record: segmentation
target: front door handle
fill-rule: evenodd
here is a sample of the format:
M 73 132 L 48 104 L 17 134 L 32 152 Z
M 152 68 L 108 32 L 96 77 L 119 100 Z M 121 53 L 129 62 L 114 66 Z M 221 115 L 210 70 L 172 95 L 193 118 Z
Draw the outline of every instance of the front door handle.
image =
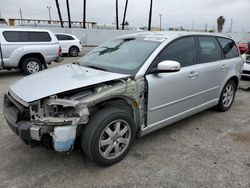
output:
M 198 72 L 191 71 L 188 76 L 190 78 L 196 78 L 198 76 Z

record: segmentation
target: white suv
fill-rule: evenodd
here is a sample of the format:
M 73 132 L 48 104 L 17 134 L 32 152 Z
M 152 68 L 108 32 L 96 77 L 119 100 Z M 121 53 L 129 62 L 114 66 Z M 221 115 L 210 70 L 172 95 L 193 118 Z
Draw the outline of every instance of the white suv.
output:
M 74 57 L 78 56 L 80 51 L 82 50 L 82 46 L 80 41 L 77 37 L 73 35 L 67 34 L 55 33 L 57 34 L 55 34 L 60 43 L 60 44 L 62 48 L 62 53 L 67 54 L 68 54 L 73 57 Z
M 60 44 L 55 36 L 52 32 L 48 30 L 34 29 L 7 28 L 0 28 L 0 69 L 8 69 L 17 68 L 21 70 L 26 74 L 31 74 L 39 71 L 43 69 L 47 68 L 47 64 L 49 64 L 53 61 L 61 62 L 62 58 L 60 57 L 61 49 Z

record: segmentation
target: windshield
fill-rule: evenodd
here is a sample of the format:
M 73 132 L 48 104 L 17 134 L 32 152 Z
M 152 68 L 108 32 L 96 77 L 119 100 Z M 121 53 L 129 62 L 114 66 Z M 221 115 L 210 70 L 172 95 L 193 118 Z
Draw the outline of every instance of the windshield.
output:
M 161 42 L 134 38 L 127 38 L 125 39 L 118 39 L 106 42 L 95 49 L 91 52 L 79 62 L 80 65 L 94 68 L 112 72 L 134 75 L 140 68 L 151 54 L 158 46 Z

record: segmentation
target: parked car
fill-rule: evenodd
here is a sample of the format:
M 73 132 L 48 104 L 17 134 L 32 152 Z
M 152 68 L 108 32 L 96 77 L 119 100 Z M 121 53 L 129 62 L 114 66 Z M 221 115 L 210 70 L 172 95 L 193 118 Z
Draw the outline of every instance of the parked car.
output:
M 240 50 L 241 54 L 248 53 L 250 53 L 250 39 L 244 39 L 240 40 L 237 44 Z
M 41 143 L 49 149 L 52 145 L 56 151 L 69 153 L 73 149 L 75 140 L 80 138 L 82 150 L 88 158 L 100 165 L 111 165 L 123 159 L 129 151 L 136 136 L 142 136 L 204 110 L 215 106 L 219 111 L 227 111 L 232 105 L 240 78 L 243 64 L 243 60 L 235 43 L 231 38 L 205 33 L 163 32 L 161 33 L 142 33 L 123 36 L 104 43 L 89 53 L 77 63 L 62 65 L 27 77 L 12 84 L 4 98 L 4 114 L 9 127 L 25 142 L 33 146 Z M 50 79 L 56 75 L 58 79 Z
M 80 41 L 76 36 L 68 34 L 60 33 L 55 33 L 56 36 L 59 41 L 62 48 L 62 53 L 67 54 L 68 54 L 73 57 L 77 57 L 82 49 L 82 45 Z
M 59 62 L 63 60 L 60 56 L 61 52 L 61 48 L 59 43 L 56 37 L 51 31 L 47 30 L 36 29 L 6 28 L 0 28 L 0 69 L 6 69 L 17 68 L 21 70 L 26 74 L 32 74 L 37 72 L 43 69 L 47 68 L 47 64 L 52 63 L 50 62 L 55 61 Z
M 249 79 L 250 75 L 250 55 L 245 53 L 245 54 L 242 55 L 243 58 L 245 62 L 243 67 L 242 76 L 243 77 L 248 77 Z

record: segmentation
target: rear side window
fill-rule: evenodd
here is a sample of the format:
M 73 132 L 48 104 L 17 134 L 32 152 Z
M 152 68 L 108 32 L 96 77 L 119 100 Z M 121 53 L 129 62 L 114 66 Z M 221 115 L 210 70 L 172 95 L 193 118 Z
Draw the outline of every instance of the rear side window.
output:
M 218 40 L 221 45 L 225 58 L 232 58 L 237 57 L 239 56 L 239 52 L 237 47 L 234 41 L 226 38 L 218 38 Z
M 62 40 L 73 40 L 75 39 L 71 36 L 67 35 L 56 35 L 56 36 L 59 41 Z
M 165 60 L 172 60 L 176 61 L 180 63 L 182 67 L 188 66 L 196 64 L 196 50 L 195 41 L 193 37 L 188 37 L 186 38 L 182 38 L 175 41 L 165 48 L 160 54 L 157 60 L 158 63 Z
M 47 42 L 51 41 L 51 37 L 50 36 L 47 32 L 28 32 L 28 34 L 30 42 Z
M 200 63 L 204 63 L 208 62 L 217 61 L 222 59 L 222 54 L 221 49 L 215 37 L 210 37 L 204 36 L 206 37 L 201 36 L 197 38 L 199 38 L 199 42 L 198 43 L 200 48 L 199 53 L 200 51 L 199 55 L 200 59 L 199 60 Z
M 49 42 L 51 41 L 51 37 L 50 37 L 49 33 L 45 32 L 39 32 L 15 31 L 5 31 L 4 30 L 3 35 L 6 41 L 11 42 Z

